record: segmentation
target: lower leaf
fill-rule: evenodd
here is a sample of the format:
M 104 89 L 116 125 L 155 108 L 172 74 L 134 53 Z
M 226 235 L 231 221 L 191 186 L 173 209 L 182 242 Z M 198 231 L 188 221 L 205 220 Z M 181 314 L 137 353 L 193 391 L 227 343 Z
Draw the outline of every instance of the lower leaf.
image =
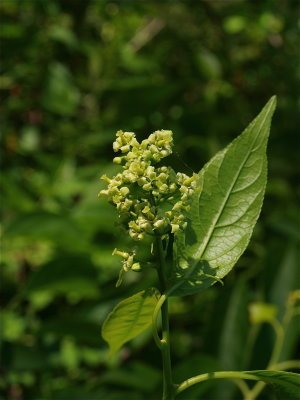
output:
M 160 293 L 154 288 L 147 289 L 149 290 L 142 291 L 120 302 L 108 316 L 105 321 L 102 328 L 102 337 L 110 345 L 110 355 L 112 355 L 121 348 L 123 344 L 134 338 L 147 329 L 152 323 L 152 315 Z

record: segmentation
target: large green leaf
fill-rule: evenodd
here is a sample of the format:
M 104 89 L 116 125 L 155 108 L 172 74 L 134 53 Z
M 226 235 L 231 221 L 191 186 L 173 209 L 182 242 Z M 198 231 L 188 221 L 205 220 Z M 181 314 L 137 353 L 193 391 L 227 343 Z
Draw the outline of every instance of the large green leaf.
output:
M 272 115 L 277 101 L 274 95 L 269 101 L 258 116 L 245 130 L 242 134 L 210 160 L 199 173 L 198 188 L 195 192 L 188 216 L 188 225 L 185 232 L 181 232 L 176 235 L 176 243 L 177 261 L 172 282 L 175 286 L 172 295 L 185 295 L 199 292 L 227 274 L 232 268 L 247 246 L 262 206 L 267 177 L 266 147 L 269 134 Z
M 110 355 L 114 354 L 124 343 L 134 338 L 148 328 L 152 322 L 152 315 L 158 299 L 158 293 L 156 289 L 152 288 L 145 291 L 142 291 L 120 302 L 108 316 L 103 325 L 102 330 L 102 337 L 110 345 Z

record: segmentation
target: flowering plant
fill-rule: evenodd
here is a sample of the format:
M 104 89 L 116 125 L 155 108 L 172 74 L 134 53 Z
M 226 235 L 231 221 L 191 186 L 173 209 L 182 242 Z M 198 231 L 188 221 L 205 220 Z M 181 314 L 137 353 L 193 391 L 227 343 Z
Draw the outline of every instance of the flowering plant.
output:
M 242 391 L 245 400 L 254 400 L 264 387 L 266 382 L 278 385 L 285 395 L 295 396 L 300 380 L 298 374 L 275 371 L 279 369 L 288 369 L 300 364 L 297 360 L 286 361 L 285 368 L 278 363 L 284 336 L 284 328 L 294 314 L 295 305 L 300 296 L 298 292 L 292 294 L 289 300 L 285 319 L 282 323 L 276 319 L 276 311 L 272 305 L 256 303 L 249 308 L 252 323 L 269 322 L 275 329 L 277 340 L 266 371 L 223 371 L 195 376 L 179 384 L 174 384 L 172 374 L 168 309 L 169 296 L 183 296 L 200 292 L 223 278 L 233 267 L 247 246 L 262 206 L 266 181 L 266 149 L 272 116 L 277 100 L 273 96 L 257 117 L 240 136 L 213 157 L 198 174 L 190 176 L 175 172 L 171 167 L 161 165 L 161 161 L 172 153 L 173 136 L 170 130 L 157 130 L 139 144 L 133 132 L 118 131 L 113 147 L 115 152 L 122 152 L 112 161 L 122 166 L 122 170 L 112 179 L 103 174 L 102 178 L 107 184 L 107 188 L 100 191 L 100 196 L 108 196 L 109 201 L 116 207 L 121 223 L 136 244 L 130 251 L 113 250 L 113 254 L 122 257 L 122 266 L 117 285 L 121 284 L 124 271 L 141 271 L 150 264 L 158 271 L 159 289 L 148 288 L 119 303 L 106 319 L 102 329 L 103 338 L 109 343 L 111 354 L 119 350 L 122 345 L 151 326 L 155 343 L 161 352 L 163 369 L 163 400 L 173 400 L 175 396 L 194 384 L 210 379 L 233 379 Z M 136 250 L 140 242 L 146 242 L 151 248 L 152 257 L 146 263 L 138 258 Z M 244 380 L 262 381 L 250 388 Z M 161 335 L 157 322 L 161 315 Z

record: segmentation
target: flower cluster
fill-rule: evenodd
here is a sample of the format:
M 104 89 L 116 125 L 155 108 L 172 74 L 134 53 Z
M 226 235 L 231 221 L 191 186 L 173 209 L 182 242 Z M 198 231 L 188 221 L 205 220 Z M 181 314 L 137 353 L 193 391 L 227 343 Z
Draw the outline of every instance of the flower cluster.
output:
M 115 205 L 127 228 L 132 239 L 141 241 L 147 234 L 152 235 L 156 233 L 162 236 L 169 233 L 174 233 L 186 227 L 184 215 L 189 208 L 189 199 L 196 186 L 196 174 L 190 177 L 182 173 L 175 173 L 173 169 L 169 167 L 156 165 L 163 158 L 172 153 L 173 139 L 171 130 L 161 130 L 153 133 L 139 144 L 133 132 L 118 131 L 113 146 L 115 152 L 120 151 L 121 155 L 113 159 L 115 163 L 122 165 L 123 170 L 111 179 L 104 174 L 101 178 L 108 184 L 107 189 L 100 191 L 99 196 L 107 195 L 110 201 Z M 127 270 L 132 269 L 133 263 L 130 257 L 126 255 L 123 267 Z

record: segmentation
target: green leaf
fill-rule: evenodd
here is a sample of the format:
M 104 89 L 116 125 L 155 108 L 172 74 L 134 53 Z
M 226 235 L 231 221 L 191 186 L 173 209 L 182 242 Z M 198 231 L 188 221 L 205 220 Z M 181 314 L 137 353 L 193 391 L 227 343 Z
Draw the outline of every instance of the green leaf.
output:
M 248 245 L 252 232 L 261 210 L 267 178 L 267 168 L 266 149 L 270 128 L 271 120 L 276 104 L 276 99 L 274 95 L 269 101 L 258 116 L 245 130 L 242 134 L 210 160 L 199 173 L 198 186 L 192 200 L 191 208 L 188 214 L 188 225 L 185 231 L 176 233 L 176 268 L 171 278 L 174 288 L 171 295 L 184 295 L 196 293 L 215 283 L 218 279 L 223 278 L 233 267 Z
M 54 259 L 42 266 L 31 274 L 26 287 L 27 293 L 46 292 L 53 295 L 62 294 L 70 295 L 74 298 L 96 298 L 99 290 L 97 279 L 97 271 L 95 267 L 88 256 L 82 255 L 65 255 L 61 254 L 59 258 Z
M 64 116 L 69 116 L 74 114 L 80 102 L 80 92 L 74 83 L 72 77 L 70 70 L 64 65 L 60 63 L 54 62 L 49 65 L 49 72 L 48 79 L 46 79 L 45 89 L 41 97 L 41 103 L 46 110 Z
M 275 385 L 275 390 L 278 389 L 282 397 L 281 398 L 294 400 L 299 399 L 300 389 L 300 374 L 295 373 L 278 371 L 262 370 L 255 371 L 248 371 L 244 373 L 257 377 L 259 380 Z
M 286 311 L 287 300 L 291 292 L 298 289 L 299 285 L 300 274 L 298 260 L 298 249 L 297 244 L 292 242 L 288 243 L 285 240 L 286 251 L 284 256 L 280 263 L 273 281 L 273 284 L 271 289 L 269 301 L 278 308 L 278 319 L 282 320 Z M 299 315 L 298 318 L 293 318 L 287 327 L 285 333 L 285 339 L 281 350 L 280 359 L 282 361 L 293 357 L 299 338 L 300 332 Z M 275 256 L 279 256 L 275 252 Z
M 103 325 L 102 330 L 102 337 L 110 345 L 110 354 L 112 355 L 121 348 L 122 345 L 128 341 L 134 338 L 147 329 L 152 324 L 152 315 L 158 299 L 158 290 L 151 288 L 145 291 L 142 291 L 120 302 L 108 316 Z
M 8 225 L 4 231 L 4 237 L 10 239 L 20 237 L 32 240 L 48 240 L 64 248 L 78 249 L 82 248 L 83 236 L 82 238 L 83 233 L 79 226 L 71 219 L 67 216 L 62 214 L 56 214 L 45 211 L 30 212 L 32 213 L 21 214 L 13 221 Z

